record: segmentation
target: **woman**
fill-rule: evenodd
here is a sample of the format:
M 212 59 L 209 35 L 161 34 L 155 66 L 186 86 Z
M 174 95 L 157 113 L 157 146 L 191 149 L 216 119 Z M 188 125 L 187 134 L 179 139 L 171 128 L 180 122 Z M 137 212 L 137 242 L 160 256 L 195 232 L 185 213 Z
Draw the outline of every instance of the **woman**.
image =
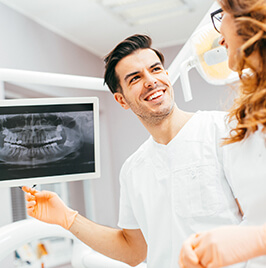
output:
M 224 160 L 224 168 L 235 195 L 244 213 L 243 226 L 228 226 L 193 235 L 185 242 L 181 251 L 179 261 L 180 267 L 197 268 L 201 267 L 216 268 L 248 260 L 259 256 L 266 255 L 266 149 L 266 0 L 217 0 L 222 8 L 211 14 L 215 29 L 221 33 L 220 44 L 226 46 L 228 53 L 228 64 L 231 69 L 238 72 L 240 77 L 239 96 L 235 101 L 228 115 L 230 130 L 229 136 L 223 140 Z M 261 257 L 249 261 L 249 267 L 266 267 L 266 257 Z

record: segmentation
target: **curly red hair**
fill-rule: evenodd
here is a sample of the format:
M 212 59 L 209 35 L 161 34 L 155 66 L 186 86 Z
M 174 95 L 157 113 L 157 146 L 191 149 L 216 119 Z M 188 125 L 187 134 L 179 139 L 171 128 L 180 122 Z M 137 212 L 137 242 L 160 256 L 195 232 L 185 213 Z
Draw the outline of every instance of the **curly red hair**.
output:
M 244 43 L 238 50 L 237 55 L 237 64 L 236 69 L 238 72 L 240 79 L 239 96 L 235 100 L 233 106 L 229 111 L 228 119 L 230 123 L 236 119 L 237 123 L 235 127 L 231 129 L 229 137 L 224 139 L 223 144 L 228 144 L 238 142 L 249 136 L 252 133 L 258 130 L 258 126 L 263 125 L 263 130 L 266 134 L 266 0 L 218 0 L 219 3 L 224 11 L 234 16 L 238 34 L 243 38 Z M 256 67 L 250 59 L 250 55 L 256 55 L 257 58 Z

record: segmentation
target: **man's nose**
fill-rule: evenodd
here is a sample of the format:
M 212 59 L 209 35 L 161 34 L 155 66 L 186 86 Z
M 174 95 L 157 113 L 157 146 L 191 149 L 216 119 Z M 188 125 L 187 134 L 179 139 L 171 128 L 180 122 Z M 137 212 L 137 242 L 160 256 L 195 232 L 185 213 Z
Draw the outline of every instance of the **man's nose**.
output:
M 157 84 L 157 80 L 152 74 L 148 73 L 146 73 L 145 76 L 144 86 L 147 88 L 152 88 L 156 86 Z

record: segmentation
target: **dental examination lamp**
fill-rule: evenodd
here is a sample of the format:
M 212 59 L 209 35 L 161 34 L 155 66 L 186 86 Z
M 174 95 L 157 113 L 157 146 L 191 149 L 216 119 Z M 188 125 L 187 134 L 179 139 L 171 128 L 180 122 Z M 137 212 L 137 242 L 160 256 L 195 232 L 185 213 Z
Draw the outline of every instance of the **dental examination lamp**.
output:
M 214 10 L 218 8 L 218 6 L 215 2 L 205 16 L 191 36 L 185 44 L 168 69 L 171 83 L 174 84 L 180 76 L 181 84 L 185 101 L 187 102 L 192 100 L 192 96 L 188 73 L 190 69 L 195 68 L 206 82 L 215 85 L 226 85 L 238 80 L 238 75 L 229 69 L 228 64 L 228 60 L 226 48 L 223 46 L 219 45 L 219 40 L 220 34 L 216 32 L 212 25 L 209 14 Z

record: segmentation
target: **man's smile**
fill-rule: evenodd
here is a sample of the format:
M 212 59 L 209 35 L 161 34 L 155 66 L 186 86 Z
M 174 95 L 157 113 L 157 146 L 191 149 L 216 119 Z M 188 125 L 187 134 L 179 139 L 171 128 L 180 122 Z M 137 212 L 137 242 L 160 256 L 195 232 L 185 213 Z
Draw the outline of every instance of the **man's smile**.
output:
M 146 101 L 151 101 L 156 99 L 160 97 L 164 94 L 164 90 L 157 90 L 157 91 L 152 93 L 145 98 Z

